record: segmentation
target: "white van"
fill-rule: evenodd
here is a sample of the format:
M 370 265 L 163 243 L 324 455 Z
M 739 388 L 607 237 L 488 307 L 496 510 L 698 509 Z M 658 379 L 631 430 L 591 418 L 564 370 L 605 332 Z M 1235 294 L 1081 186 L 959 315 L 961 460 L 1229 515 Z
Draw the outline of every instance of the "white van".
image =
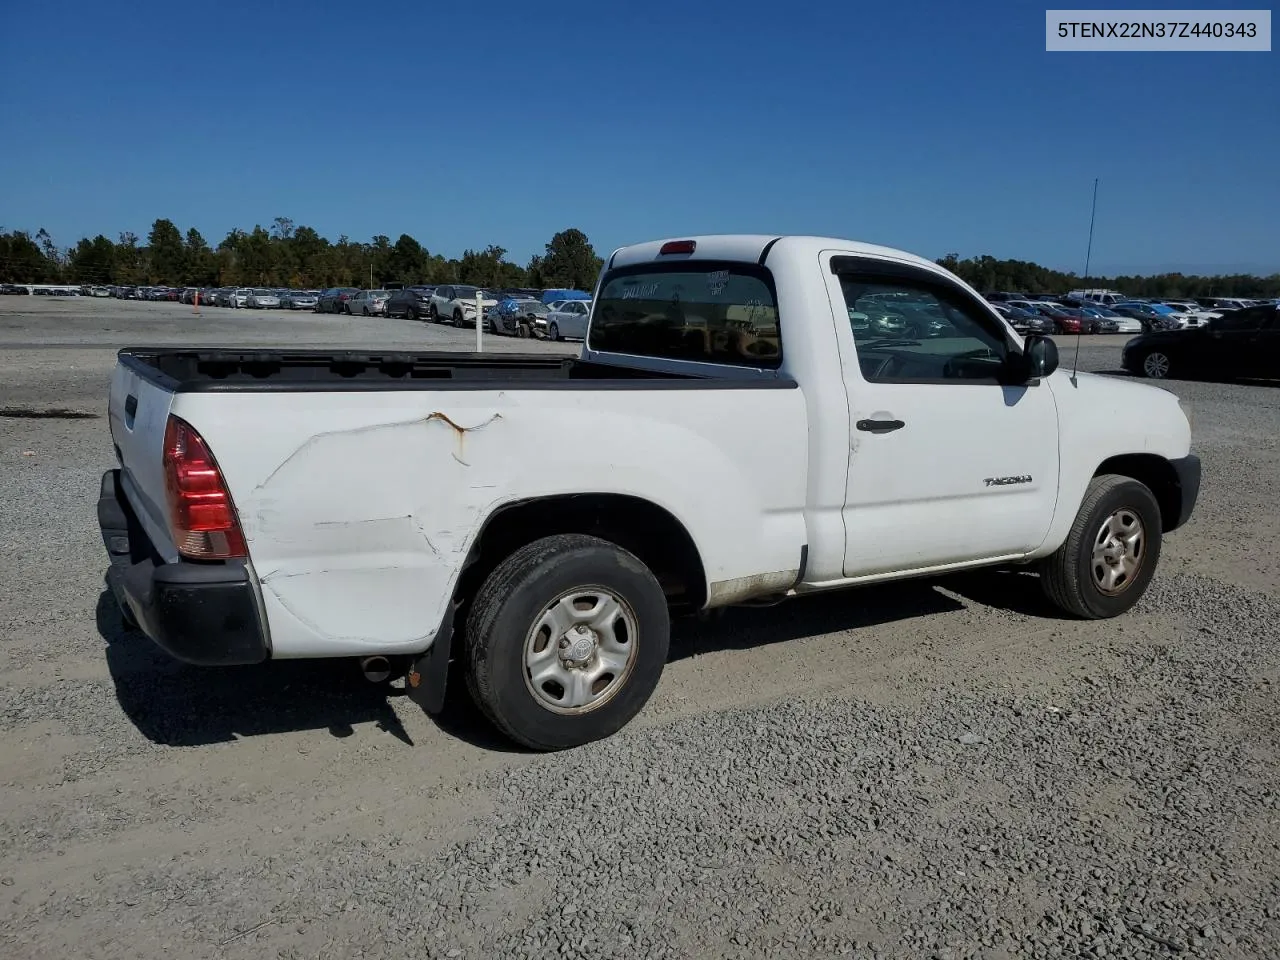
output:
M 1108 306 L 1124 301 L 1128 299 L 1125 295 L 1113 290 L 1103 289 L 1080 289 L 1068 292 L 1068 298 L 1091 301 Z

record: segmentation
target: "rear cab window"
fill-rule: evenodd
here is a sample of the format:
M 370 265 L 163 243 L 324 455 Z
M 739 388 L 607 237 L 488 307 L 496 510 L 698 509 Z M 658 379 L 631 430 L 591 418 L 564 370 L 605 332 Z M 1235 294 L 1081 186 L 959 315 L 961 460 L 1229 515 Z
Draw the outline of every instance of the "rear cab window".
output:
M 776 369 L 782 364 L 782 347 L 774 282 L 768 269 L 744 262 L 690 261 L 679 263 L 639 264 L 612 270 L 604 278 L 592 308 L 587 345 L 589 350 L 652 358 Z

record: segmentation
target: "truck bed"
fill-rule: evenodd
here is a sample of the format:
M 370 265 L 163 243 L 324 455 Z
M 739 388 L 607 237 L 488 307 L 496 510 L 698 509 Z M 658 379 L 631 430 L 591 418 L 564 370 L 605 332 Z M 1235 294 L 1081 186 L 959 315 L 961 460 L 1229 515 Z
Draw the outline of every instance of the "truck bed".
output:
M 520 389 L 618 389 L 796 387 L 795 381 L 785 376 L 726 377 L 662 372 L 541 354 L 487 354 L 448 352 L 329 350 L 124 348 L 117 354 L 121 364 L 155 385 L 174 393 L 223 392 L 493 389 L 508 386 Z

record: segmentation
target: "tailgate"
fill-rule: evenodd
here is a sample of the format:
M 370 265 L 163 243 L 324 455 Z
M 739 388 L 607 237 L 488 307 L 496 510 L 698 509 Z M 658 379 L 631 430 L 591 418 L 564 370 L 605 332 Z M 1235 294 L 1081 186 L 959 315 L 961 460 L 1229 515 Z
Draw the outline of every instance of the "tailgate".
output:
M 178 559 L 168 526 L 163 463 L 163 446 L 167 422 L 174 395 L 171 390 L 158 385 L 136 368 L 118 361 L 112 380 L 109 403 L 109 426 L 117 458 L 122 466 L 122 484 L 125 494 L 156 549 L 167 562 Z

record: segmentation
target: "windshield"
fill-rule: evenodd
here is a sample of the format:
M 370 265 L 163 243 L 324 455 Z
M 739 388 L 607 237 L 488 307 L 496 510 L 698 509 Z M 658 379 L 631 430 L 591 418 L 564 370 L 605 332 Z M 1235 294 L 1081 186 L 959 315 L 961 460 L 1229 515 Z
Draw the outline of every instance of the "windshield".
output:
M 751 264 L 733 263 L 716 270 L 706 263 L 647 265 L 617 269 L 605 277 L 596 300 L 588 333 L 589 349 L 657 358 L 772 368 L 781 366 L 781 345 L 778 315 L 769 271 Z

